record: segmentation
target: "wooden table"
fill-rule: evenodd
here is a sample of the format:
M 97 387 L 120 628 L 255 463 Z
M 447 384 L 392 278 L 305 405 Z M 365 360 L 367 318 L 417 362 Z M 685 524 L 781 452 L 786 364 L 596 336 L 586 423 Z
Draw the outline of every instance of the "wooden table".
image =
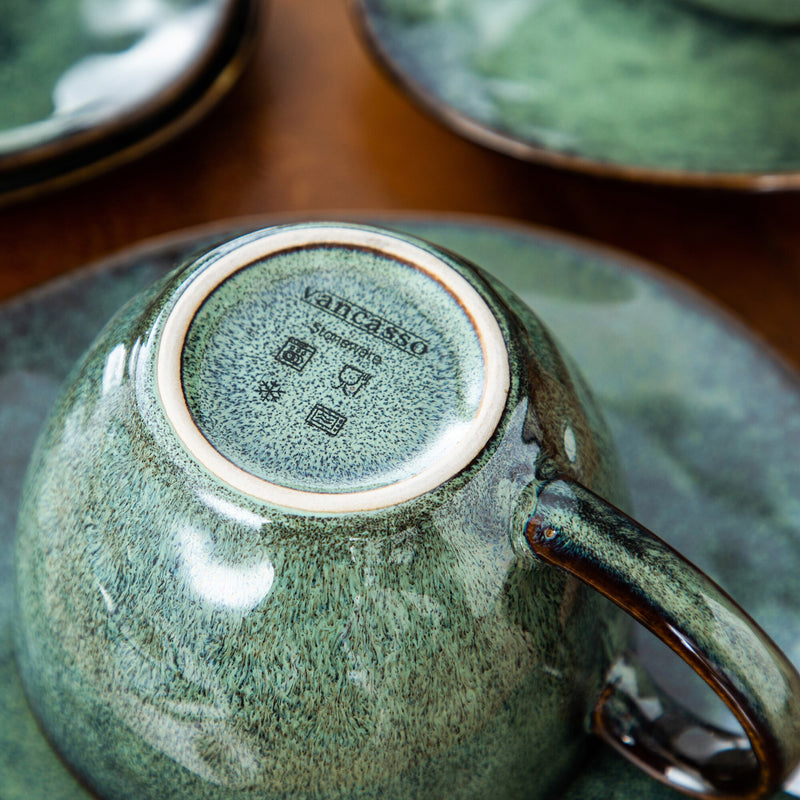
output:
M 503 216 L 556 228 L 627 250 L 672 270 L 713 295 L 800 368 L 800 193 L 739 194 L 627 184 L 524 164 L 459 139 L 421 113 L 378 70 L 357 37 L 344 0 L 269 0 L 255 55 L 240 83 L 205 120 L 179 139 L 144 158 L 85 183 L 0 210 L 0 300 L 147 238 L 183 228 L 241 215 L 348 210 L 451 211 Z

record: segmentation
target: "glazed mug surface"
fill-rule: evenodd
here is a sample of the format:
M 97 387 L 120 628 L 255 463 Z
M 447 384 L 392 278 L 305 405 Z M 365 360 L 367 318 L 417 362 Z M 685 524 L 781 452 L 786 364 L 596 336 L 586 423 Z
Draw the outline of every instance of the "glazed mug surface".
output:
M 425 798 L 550 798 L 575 775 L 591 729 L 657 778 L 695 795 L 756 798 L 776 789 L 800 758 L 800 678 L 766 635 L 718 586 L 616 507 L 628 504 L 614 450 L 600 413 L 582 380 L 530 309 L 492 277 L 457 256 L 406 235 L 344 223 L 310 223 L 258 231 L 203 253 L 133 300 L 112 319 L 74 370 L 34 452 L 20 511 L 17 550 L 17 663 L 32 708 L 60 754 L 101 797 L 110 799 Z M 717 731 L 656 693 L 626 658 L 629 615 L 639 619 L 695 668 L 730 707 L 748 736 Z

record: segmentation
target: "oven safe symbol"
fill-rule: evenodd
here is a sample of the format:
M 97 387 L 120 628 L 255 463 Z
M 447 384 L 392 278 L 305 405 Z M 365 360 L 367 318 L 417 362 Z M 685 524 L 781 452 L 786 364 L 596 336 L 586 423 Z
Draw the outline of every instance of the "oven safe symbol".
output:
M 335 387 L 342 390 L 348 396 L 356 396 L 360 391 L 371 379 L 373 375 L 366 373 L 358 368 L 347 363 L 340 371 L 338 376 L 339 382 Z

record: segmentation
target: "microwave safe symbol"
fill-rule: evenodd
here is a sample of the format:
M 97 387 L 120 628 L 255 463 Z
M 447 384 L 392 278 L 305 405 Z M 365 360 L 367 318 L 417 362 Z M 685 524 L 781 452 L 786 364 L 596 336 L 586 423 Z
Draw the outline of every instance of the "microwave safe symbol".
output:
M 347 420 L 345 416 L 334 410 L 317 403 L 314 406 L 306 418 L 306 424 L 319 430 L 331 436 L 336 436 L 345 424 Z
M 337 388 L 342 390 L 347 396 L 356 396 L 364 386 L 366 386 L 373 376 L 347 363 L 340 371 L 338 377 L 339 383 L 334 385 Z

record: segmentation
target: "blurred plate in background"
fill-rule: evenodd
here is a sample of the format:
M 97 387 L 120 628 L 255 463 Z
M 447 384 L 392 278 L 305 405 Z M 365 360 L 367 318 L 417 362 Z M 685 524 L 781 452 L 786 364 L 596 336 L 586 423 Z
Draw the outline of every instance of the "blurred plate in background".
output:
M 243 68 L 260 0 L 4 0 L 0 47 L 0 202 L 54 185 L 73 181 L 149 150 L 195 122 L 230 87 Z
M 459 134 L 514 157 L 568 169 L 637 181 L 748 190 L 800 187 L 800 53 L 800 29 L 761 26 L 728 19 L 673 0 L 351 0 L 355 16 L 369 46 L 389 73 L 421 106 Z

